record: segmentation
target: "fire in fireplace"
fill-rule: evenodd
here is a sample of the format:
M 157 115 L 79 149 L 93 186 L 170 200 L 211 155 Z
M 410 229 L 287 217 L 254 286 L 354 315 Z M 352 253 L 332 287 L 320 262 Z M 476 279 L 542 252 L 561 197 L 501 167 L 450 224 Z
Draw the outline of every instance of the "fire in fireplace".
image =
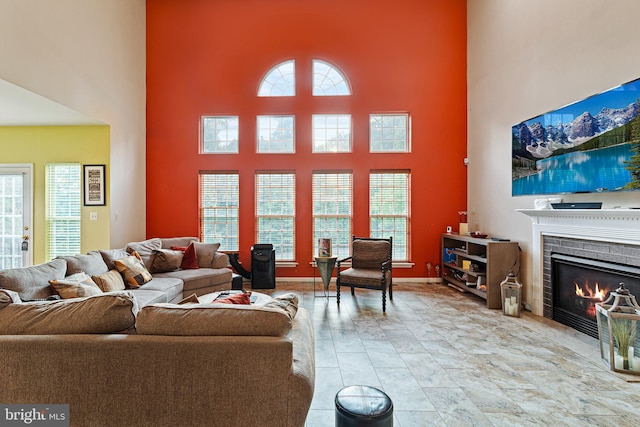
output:
M 624 283 L 631 293 L 640 297 L 640 268 L 626 265 L 612 263 L 553 253 L 551 257 L 551 280 L 553 291 L 553 319 L 557 321 L 596 338 L 598 337 L 595 304 L 607 298 L 610 291 L 615 290 L 620 283 Z

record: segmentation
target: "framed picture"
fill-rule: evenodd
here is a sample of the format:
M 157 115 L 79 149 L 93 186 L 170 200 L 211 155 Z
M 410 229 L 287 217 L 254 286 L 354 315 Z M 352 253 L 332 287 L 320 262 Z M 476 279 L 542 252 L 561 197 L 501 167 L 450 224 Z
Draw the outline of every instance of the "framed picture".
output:
M 331 257 L 332 255 L 332 239 L 330 238 L 319 238 L 318 241 L 318 256 L 321 257 Z
M 106 205 L 105 192 L 105 165 L 83 165 L 84 179 L 84 206 L 102 206 Z

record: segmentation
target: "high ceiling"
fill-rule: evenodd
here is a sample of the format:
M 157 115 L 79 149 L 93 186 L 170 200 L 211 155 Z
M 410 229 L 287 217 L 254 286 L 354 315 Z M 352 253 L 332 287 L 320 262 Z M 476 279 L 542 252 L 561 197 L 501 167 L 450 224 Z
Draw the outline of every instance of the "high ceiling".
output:
M 73 125 L 100 125 L 104 123 L 92 118 L 72 109 L 4 80 L 0 79 L 0 126 L 50 126 Z

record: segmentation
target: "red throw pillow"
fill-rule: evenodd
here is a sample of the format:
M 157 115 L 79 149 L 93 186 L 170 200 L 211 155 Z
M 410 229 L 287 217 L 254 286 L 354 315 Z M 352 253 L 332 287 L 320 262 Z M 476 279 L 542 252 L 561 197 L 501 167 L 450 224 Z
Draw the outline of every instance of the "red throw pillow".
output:
M 190 243 L 187 247 L 177 246 L 172 246 L 171 249 L 174 250 L 179 250 L 185 253 L 184 254 L 181 264 L 180 269 L 198 269 L 198 260 L 194 243 Z
M 211 303 L 237 304 L 241 304 L 250 305 L 250 300 L 251 292 L 247 292 L 245 293 L 240 293 L 224 297 L 218 298 Z

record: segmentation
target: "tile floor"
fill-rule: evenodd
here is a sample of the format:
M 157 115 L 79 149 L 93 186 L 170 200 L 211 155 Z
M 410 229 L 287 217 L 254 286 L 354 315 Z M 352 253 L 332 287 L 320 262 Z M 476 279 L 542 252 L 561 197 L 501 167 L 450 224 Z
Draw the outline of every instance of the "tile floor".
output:
M 261 292 L 276 294 L 293 291 L 299 295 L 302 305 L 313 313 L 316 338 L 316 379 L 315 392 L 306 425 L 310 427 L 334 426 L 334 396 L 343 386 L 361 384 L 379 387 L 390 396 L 394 404 L 394 427 L 435 426 L 640 426 L 640 377 L 614 373 L 601 361 L 597 340 L 554 322 L 526 313 L 522 318 L 504 317 L 500 310 L 488 310 L 483 300 L 439 284 L 394 284 L 394 301 L 388 304 L 386 315 L 382 314 L 380 291 L 356 290 L 356 296 L 343 292 L 339 309 L 334 298 L 314 298 L 312 283 L 278 283 L 274 291 Z

